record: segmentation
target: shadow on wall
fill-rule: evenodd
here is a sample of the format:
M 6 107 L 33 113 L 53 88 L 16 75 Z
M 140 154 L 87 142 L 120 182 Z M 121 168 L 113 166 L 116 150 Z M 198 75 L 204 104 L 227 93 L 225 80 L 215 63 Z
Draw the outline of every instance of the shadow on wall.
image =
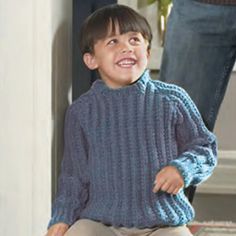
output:
M 53 200 L 57 189 L 57 181 L 60 168 L 60 164 L 63 156 L 63 133 L 65 113 L 67 108 L 70 104 L 71 100 L 69 93 L 71 86 L 72 68 L 71 41 L 71 37 L 72 31 L 70 22 L 66 21 L 61 23 L 56 32 L 53 40 L 52 51 L 52 120 L 53 124 L 52 149 L 52 197 Z

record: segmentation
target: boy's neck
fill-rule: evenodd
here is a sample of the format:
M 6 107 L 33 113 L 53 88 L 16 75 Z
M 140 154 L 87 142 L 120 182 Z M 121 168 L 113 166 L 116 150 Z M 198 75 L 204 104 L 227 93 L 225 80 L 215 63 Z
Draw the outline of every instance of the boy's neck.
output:
M 103 80 L 107 87 L 109 87 L 111 89 L 120 89 L 131 85 L 136 83 L 139 79 L 140 78 L 136 78 L 134 79 L 129 83 L 120 84 L 112 83 L 108 80 L 101 78 Z

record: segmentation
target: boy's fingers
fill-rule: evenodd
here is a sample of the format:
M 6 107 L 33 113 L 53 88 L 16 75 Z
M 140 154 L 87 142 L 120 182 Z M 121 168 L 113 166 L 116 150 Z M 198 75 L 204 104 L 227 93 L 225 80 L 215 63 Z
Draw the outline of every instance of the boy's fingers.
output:
M 165 192 L 168 192 L 168 190 L 171 186 L 168 182 L 164 182 L 161 187 L 161 190 Z
M 164 179 L 160 179 L 157 181 L 156 179 L 154 182 L 155 186 L 154 184 L 153 192 L 155 193 L 159 191 L 162 187 L 165 182 L 165 180 Z
M 174 194 L 175 188 L 175 186 L 171 186 L 165 191 L 170 194 Z

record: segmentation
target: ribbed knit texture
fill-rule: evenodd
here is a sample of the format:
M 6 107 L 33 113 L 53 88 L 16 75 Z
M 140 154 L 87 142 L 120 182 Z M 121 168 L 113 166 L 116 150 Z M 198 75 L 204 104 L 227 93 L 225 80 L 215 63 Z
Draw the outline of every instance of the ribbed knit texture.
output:
M 236 0 L 196 0 L 203 3 L 211 4 L 222 5 L 236 5 Z
M 101 80 L 95 81 L 90 90 L 74 102 L 67 111 L 65 123 L 65 148 L 59 185 L 59 191 L 53 206 L 52 218 L 49 226 L 58 222 L 64 222 L 71 225 L 79 218 L 86 218 L 102 222 L 109 225 L 118 226 L 144 228 L 167 225 L 182 225 L 194 218 L 194 210 L 182 191 L 175 196 L 164 192 L 152 193 L 153 182 L 157 173 L 164 167 L 168 165 L 176 166 L 182 174 L 186 186 L 193 184 L 198 184 L 210 176 L 216 164 L 216 140 L 214 135 L 206 129 L 196 108 L 185 91 L 174 85 L 169 85 L 159 81 L 154 81 L 150 79 L 148 70 L 136 83 L 119 89 L 111 89 Z

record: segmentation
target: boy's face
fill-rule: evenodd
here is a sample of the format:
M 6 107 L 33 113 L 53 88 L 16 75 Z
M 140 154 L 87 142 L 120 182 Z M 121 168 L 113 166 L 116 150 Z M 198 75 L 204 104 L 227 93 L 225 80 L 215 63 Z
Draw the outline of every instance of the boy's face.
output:
M 143 73 L 147 66 L 149 56 L 148 43 L 144 38 L 141 33 L 137 32 L 128 32 L 121 35 L 117 26 L 114 34 L 113 35 L 110 28 L 110 30 L 105 38 L 97 41 L 94 46 L 94 54 L 88 53 L 84 53 L 84 61 L 87 66 L 91 69 L 98 69 L 101 77 L 109 87 L 116 89 L 130 84 L 136 81 Z

